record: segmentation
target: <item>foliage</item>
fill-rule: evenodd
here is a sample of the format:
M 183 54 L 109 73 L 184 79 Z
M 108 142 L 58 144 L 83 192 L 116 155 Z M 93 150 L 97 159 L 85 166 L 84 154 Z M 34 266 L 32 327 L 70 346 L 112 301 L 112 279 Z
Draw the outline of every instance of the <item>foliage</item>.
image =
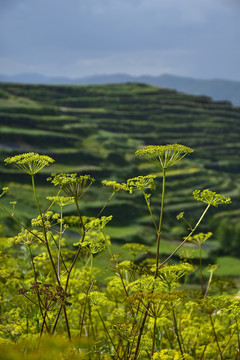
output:
M 203 266 L 200 247 L 210 238 L 211 232 L 194 234 L 210 208 L 231 203 L 230 198 L 207 190 L 193 192 L 195 199 L 208 203 L 194 226 L 191 226 L 182 213 L 177 217 L 186 221 L 189 226 L 189 233 L 169 256 L 162 261 L 159 256 L 162 236 L 166 176 L 169 168 L 181 160 L 186 154 L 191 153 L 192 149 L 177 144 L 151 148 L 158 159 L 156 165 L 162 169 L 162 187 L 155 185 L 157 174 L 134 177 L 123 183 L 107 180 L 102 183 L 113 191 L 94 216 L 83 215 L 82 196 L 87 202 L 90 187 L 94 180 L 90 175 L 64 174 L 53 174 L 50 179 L 54 187 L 59 186 L 56 196 L 46 196 L 50 203 L 43 212 L 38 196 L 38 192 L 35 183 L 35 176 L 42 169 L 33 161 L 47 159 L 44 155 L 21 155 L 8 159 L 8 163 L 16 164 L 16 159 L 28 159 L 22 170 L 30 175 L 33 193 L 38 215 L 31 219 L 30 225 L 23 224 L 1 199 L 6 199 L 9 188 L 4 187 L 1 196 L 0 208 L 19 226 L 21 231 L 14 237 L 1 239 L 0 258 L 0 294 L 1 298 L 0 353 L 6 354 L 5 359 L 47 359 L 58 358 L 63 360 L 72 359 L 113 359 L 132 360 L 143 359 L 208 360 L 237 358 L 239 354 L 240 305 L 239 293 L 228 292 L 219 280 L 214 282 L 214 275 L 217 265 L 212 263 L 204 270 L 209 274 L 208 278 L 203 276 Z M 143 258 L 150 251 L 144 244 L 134 243 L 126 243 L 122 248 L 130 253 L 131 260 L 119 261 L 118 254 L 113 254 L 109 237 L 105 232 L 113 215 L 102 215 L 116 193 L 122 190 L 134 196 L 136 189 L 143 194 L 156 240 L 157 248 L 154 258 Z M 184 258 L 178 263 L 173 262 L 174 254 L 188 241 L 196 243 L 200 250 L 200 266 L 191 263 L 191 257 Z M 94 266 L 97 256 L 104 251 L 110 252 L 113 275 L 99 281 L 100 270 Z M 151 190 L 161 191 L 161 203 L 158 212 L 151 206 L 150 197 Z M 200 283 L 197 279 L 193 288 L 190 282 L 191 277 L 196 271 L 200 271 Z M 65 216 L 63 210 L 68 207 L 75 211 L 71 216 Z M 75 230 L 77 241 L 73 242 L 69 235 Z M 149 154 L 149 146 L 136 154 Z M 57 204 L 59 211 L 52 211 Z M 61 196 L 62 191 L 68 196 Z

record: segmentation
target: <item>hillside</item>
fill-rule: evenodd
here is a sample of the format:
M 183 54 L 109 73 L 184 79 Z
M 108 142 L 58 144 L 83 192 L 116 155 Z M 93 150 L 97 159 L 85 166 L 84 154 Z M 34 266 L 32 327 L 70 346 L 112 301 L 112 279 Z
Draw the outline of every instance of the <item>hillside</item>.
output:
M 30 195 L 28 185 L 19 185 L 19 183 L 28 183 L 29 179 L 16 169 L 6 167 L 3 163 L 3 158 L 23 152 L 34 151 L 46 154 L 54 158 L 57 163 L 45 171 L 44 176 L 54 171 L 78 172 L 82 174 L 90 174 L 96 178 L 96 182 L 82 207 L 87 215 L 95 215 L 109 194 L 106 188 L 99 191 L 101 179 L 113 179 L 121 182 L 132 177 L 157 171 L 151 165 L 135 157 L 135 151 L 147 144 L 160 145 L 170 143 L 180 143 L 191 147 L 196 150 L 178 166 L 169 171 L 167 188 L 165 237 L 173 238 L 184 233 L 185 226 L 176 221 L 176 215 L 181 211 L 185 211 L 193 223 L 202 208 L 200 204 L 193 201 L 192 193 L 194 189 L 208 188 L 233 198 L 233 203 L 228 209 L 222 208 L 211 212 L 208 223 L 211 223 L 211 230 L 217 230 L 227 221 L 236 237 L 240 210 L 238 205 L 240 196 L 239 192 L 240 118 L 240 108 L 235 108 L 227 101 L 217 102 L 205 96 L 192 96 L 165 89 L 137 83 L 130 83 L 118 85 L 74 86 L 7 84 L 1 83 L 0 88 L 0 164 L 1 186 L 14 182 L 8 201 L 15 200 L 24 201 L 24 210 L 15 209 L 23 219 L 34 211 L 26 200 Z M 113 214 L 112 232 L 115 239 L 122 242 L 129 240 L 152 241 L 151 232 L 148 227 L 151 222 L 146 211 L 143 199 L 136 193 L 131 196 L 127 194 L 119 194 L 108 207 L 105 214 Z M 44 199 L 45 183 L 41 175 L 38 180 Z M 152 200 L 154 209 L 161 199 L 154 196 Z M 210 231 L 206 221 L 201 230 Z M 134 224 L 130 230 L 124 230 L 129 223 Z
M 114 84 L 118 84 L 130 82 L 135 82 L 166 88 L 173 89 L 187 94 L 198 95 L 204 95 L 209 96 L 218 101 L 225 100 L 229 101 L 236 106 L 240 106 L 240 81 L 235 81 L 220 79 L 199 79 L 165 74 L 158 76 L 143 75 L 141 76 L 133 76 L 126 74 L 95 75 L 72 79 L 64 77 L 51 77 L 35 74 L 28 73 L 26 74 L 21 74 L 9 76 L 3 75 L 0 74 L 0 82 L 28 83 L 29 84 L 50 84 L 81 85 Z

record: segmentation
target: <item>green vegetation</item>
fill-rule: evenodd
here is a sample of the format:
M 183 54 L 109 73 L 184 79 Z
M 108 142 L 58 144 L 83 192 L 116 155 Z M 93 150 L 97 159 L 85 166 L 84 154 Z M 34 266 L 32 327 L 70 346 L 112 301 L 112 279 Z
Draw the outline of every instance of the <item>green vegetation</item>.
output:
M 150 359 L 200 360 L 237 359 L 239 355 L 240 340 L 240 303 L 235 282 L 237 278 L 222 276 L 220 272 L 215 276 L 218 266 L 215 262 L 205 266 L 204 261 L 208 255 L 204 247 L 213 233 L 196 233 L 209 212 L 231 204 L 231 198 L 208 189 L 193 190 L 192 204 L 202 203 L 204 207 L 197 219 L 190 221 L 182 210 L 175 221 L 186 223 L 187 227 L 182 241 L 177 244 L 172 243 L 172 250 L 164 248 L 163 234 L 168 183 L 171 179 L 168 174 L 172 167 L 177 167 L 193 154 L 193 148 L 177 144 L 163 145 L 146 146 L 136 151 L 137 156 L 152 163 L 162 173 L 136 176 L 120 183 L 114 180 L 103 180 L 102 185 L 108 193 L 99 208 L 83 206 L 92 201 L 91 192 L 95 185 L 95 179 L 90 175 L 78 175 L 74 173 L 54 173 L 47 179 L 53 192 L 44 198 L 48 201 L 44 208 L 38 191 L 37 180 L 54 163 L 54 159 L 49 156 L 32 152 L 24 153 L 6 158 L 5 163 L 16 168 L 27 176 L 32 192 L 32 208 L 37 212 L 27 224 L 15 215 L 16 201 L 6 202 L 10 187 L 4 186 L 0 195 L 0 210 L 18 226 L 18 233 L 10 238 L 0 237 L 0 293 L 1 299 L 0 352 L 8 360 L 53 359 L 125 360 Z M 111 227 L 112 215 L 102 215 L 111 208 L 111 203 L 118 201 L 125 192 L 135 201 L 137 192 L 143 198 L 150 223 L 149 230 L 155 242 L 151 250 L 144 244 L 126 240 L 141 232 L 141 226 L 131 226 L 129 233 L 126 228 Z M 111 245 L 110 238 L 107 234 L 114 233 L 125 241 L 119 253 L 119 246 Z M 150 201 L 154 196 L 161 199 L 157 207 Z M 180 261 L 175 257 L 181 248 Z M 63 210 L 70 207 L 71 216 Z M 198 252 L 196 264 L 193 256 Z M 161 177 L 161 186 L 156 180 Z M 190 244 L 195 246 L 192 253 Z M 84 213 L 91 210 L 91 214 Z
M 163 239 L 176 240 L 186 232 L 184 224 L 175 225 L 175 217 L 183 208 L 190 219 L 199 217 L 203 205 L 193 206 L 191 199 L 193 189 L 208 188 L 231 196 L 233 201 L 229 211 L 210 212 L 208 223 L 201 227 L 201 231 L 208 231 L 210 226 L 213 233 L 212 243 L 218 239 L 220 246 L 215 247 L 214 254 L 240 256 L 238 222 L 240 211 L 238 205 L 240 198 L 239 185 L 240 181 L 239 168 L 240 144 L 239 140 L 240 122 L 240 108 L 233 107 L 227 102 L 215 102 L 205 96 L 192 96 L 142 84 L 101 85 L 97 86 L 45 86 L 1 83 L 0 88 L 0 160 L 18 153 L 32 151 L 48 154 L 56 160 L 52 166 L 44 169 L 44 175 L 62 171 L 83 173 L 87 172 L 92 176 L 97 178 L 97 182 L 88 194 L 88 202 L 82 205 L 87 214 L 98 208 L 107 194 L 107 189 L 100 189 L 100 182 L 104 179 L 113 179 L 120 182 L 137 175 L 145 175 L 155 172 L 154 165 L 146 161 L 141 161 L 133 155 L 135 151 L 145 145 L 154 144 L 169 144 L 180 142 L 194 148 L 195 152 L 184 163 L 183 168 L 177 165 L 168 171 L 167 196 L 165 200 L 165 213 L 166 219 L 163 230 Z M 114 216 L 111 226 L 117 228 L 112 230 L 112 239 L 121 242 L 125 241 L 118 228 L 128 228 L 128 241 L 138 241 L 152 245 L 152 235 L 149 229 L 150 221 L 143 209 L 144 201 L 139 194 L 134 193 L 134 203 L 128 194 L 120 194 L 118 201 L 112 201 L 109 206 L 109 212 Z M 27 184 L 27 177 L 17 169 L 12 169 L 8 166 L 0 166 L 1 185 L 11 182 L 11 198 L 26 204 L 23 210 L 16 205 L 15 212 L 26 224 L 32 213 L 30 188 Z M 1 213 L 0 220 L 4 224 L 7 234 L 11 234 L 14 225 Z M 52 191 L 42 175 L 38 180 L 42 193 Z M 152 208 L 157 209 L 160 199 L 153 197 Z M 46 201 L 44 195 L 40 199 L 44 205 Z M 72 208 L 66 211 L 71 214 Z M 136 231 L 140 226 L 142 231 Z M 233 236 L 228 236 L 229 230 Z M 223 243 L 228 243 L 227 249 Z

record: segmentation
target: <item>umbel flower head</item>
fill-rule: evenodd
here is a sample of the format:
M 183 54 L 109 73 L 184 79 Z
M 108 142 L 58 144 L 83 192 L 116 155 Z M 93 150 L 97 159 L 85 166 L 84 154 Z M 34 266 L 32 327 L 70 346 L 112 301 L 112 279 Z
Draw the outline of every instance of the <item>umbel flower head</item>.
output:
M 72 174 L 66 174 L 63 173 L 59 174 L 52 174 L 52 177 L 48 178 L 47 180 L 52 182 L 55 186 L 60 186 L 65 193 L 70 197 L 72 197 L 76 200 L 80 199 L 88 189 L 95 180 L 94 178 L 90 177 L 90 175 L 85 175 L 79 176 L 78 177 L 76 173 Z
M 230 197 L 226 197 L 220 194 L 218 194 L 215 192 L 208 190 L 210 189 L 206 189 L 202 191 L 200 190 L 195 190 L 193 193 L 194 197 L 197 201 L 201 201 L 213 206 L 218 207 L 218 205 L 223 204 L 229 204 L 231 203 L 231 199 Z
M 188 154 L 193 152 L 194 150 L 192 148 L 177 144 L 167 144 L 169 145 L 159 146 L 155 146 L 153 145 L 147 146 L 142 149 L 136 151 L 136 156 L 140 156 L 143 157 L 150 162 L 159 167 L 163 170 L 163 171 L 172 166 L 178 162 L 184 157 Z
M 36 153 L 32 152 L 28 152 L 30 153 L 25 153 L 11 157 L 5 159 L 6 164 L 14 164 L 16 167 L 30 175 L 34 175 L 40 171 L 43 168 L 54 162 L 54 160 L 48 156 L 44 155 L 40 155 Z
M 201 245 L 206 241 L 212 236 L 212 233 L 211 232 L 205 233 L 201 233 L 203 232 L 196 234 L 192 236 L 188 237 L 188 241 L 192 242 L 198 245 Z
M 74 198 L 72 197 L 58 196 L 55 196 L 51 197 L 47 197 L 45 198 L 53 202 L 54 203 L 56 203 L 61 207 L 74 203 Z
M 134 190 L 138 190 L 143 191 L 147 189 L 154 190 L 156 189 L 156 186 L 154 180 L 156 177 L 156 175 L 148 175 L 146 176 L 140 176 L 133 178 L 127 180 L 127 186 L 130 193 L 131 194 Z
M 104 180 L 103 179 L 102 184 L 108 187 L 112 188 L 113 193 L 114 192 L 118 192 L 124 190 L 122 191 L 127 191 L 127 184 L 123 183 L 118 183 L 115 181 Z

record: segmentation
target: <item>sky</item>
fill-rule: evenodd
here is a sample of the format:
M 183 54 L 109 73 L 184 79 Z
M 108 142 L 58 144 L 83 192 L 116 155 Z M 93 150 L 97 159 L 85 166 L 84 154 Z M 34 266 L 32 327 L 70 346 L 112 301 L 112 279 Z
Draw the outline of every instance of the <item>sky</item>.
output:
M 121 73 L 133 75 L 157 75 L 168 74 L 205 79 L 219 78 L 240 81 L 240 0 L 0 0 L 0 73 L 7 75 L 22 73 L 37 73 L 49 76 L 61 76 L 75 78 L 98 74 L 108 74 Z

